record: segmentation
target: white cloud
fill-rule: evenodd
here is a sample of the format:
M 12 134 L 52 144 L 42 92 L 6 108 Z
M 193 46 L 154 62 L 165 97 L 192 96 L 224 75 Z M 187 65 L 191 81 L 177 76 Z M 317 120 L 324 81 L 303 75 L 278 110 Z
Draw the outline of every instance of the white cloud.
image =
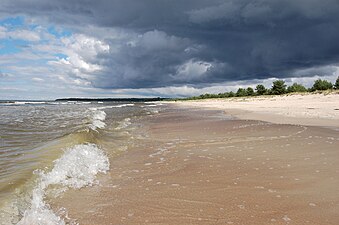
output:
M 208 62 L 200 61 L 192 59 L 190 59 L 190 60 L 183 64 L 178 67 L 177 71 L 176 78 L 183 80 L 189 80 L 201 77 L 202 76 L 210 69 L 212 68 L 212 64 Z
M 36 77 L 33 77 L 32 80 L 37 82 L 41 82 L 45 80 L 44 79 Z
M 295 73 L 295 77 L 285 79 L 287 84 L 290 85 L 296 82 L 304 85 L 307 87 L 312 87 L 313 84 L 315 80 L 320 79 L 324 79 L 334 83 L 339 76 L 339 66 L 331 65 L 327 66 L 323 66 L 310 68 L 301 70 L 297 70 Z M 306 74 L 310 74 L 312 76 L 305 76 Z
M 31 42 L 35 42 L 40 41 L 41 38 L 40 37 L 39 31 L 34 30 L 22 29 L 12 30 L 8 30 L 8 28 L 1 26 L 0 27 L 0 39 L 4 39 L 9 38 L 19 40 L 23 40 Z
M 88 79 L 95 77 L 92 73 L 99 72 L 102 68 L 97 60 L 99 54 L 104 54 L 109 52 L 109 46 L 99 39 L 85 35 L 75 34 L 62 38 L 58 38 L 48 32 L 47 28 L 37 26 L 31 31 L 25 28 L 16 29 L 15 27 L 10 29 L 0 25 L 0 38 L 8 39 L 9 38 L 30 41 L 29 46 L 20 49 L 20 51 L 12 54 L 4 54 L 0 55 L 0 67 L 8 73 L 0 73 L 0 77 L 4 83 L 2 85 L 8 85 L 5 92 L 1 93 L 0 98 L 7 98 L 11 99 L 16 98 L 20 99 L 31 98 L 40 98 L 45 95 L 45 98 L 50 98 L 67 95 L 70 96 L 86 96 L 88 89 L 84 90 L 83 87 L 91 87 L 91 83 Z M 28 84 L 30 89 L 34 90 L 32 92 L 24 93 Z M 67 55 L 66 59 L 59 54 Z M 14 74 L 12 79 L 9 74 Z M 18 84 L 19 79 L 22 83 Z M 98 90 L 91 88 L 97 92 Z
M 60 59 L 56 61 L 50 61 L 50 64 L 59 65 L 63 67 L 66 71 L 64 72 L 69 73 L 70 71 L 74 75 L 80 78 L 91 79 L 91 73 L 102 70 L 102 66 L 99 64 L 93 63 L 96 59 L 99 54 L 104 54 L 109 52 L 109 45 L 105 44 L 104 42 L 92 37 L 81 35 L 76 34 L 70 37 L 61 39 L 63 44 L 64 44 L 64 48 L 63 52 L 68 56 L 66 59 Z
M 154 51 L 154 50 L 173 49 L 177 49 L 182 47 L 184 43 L 188 41 L 188 40 L 174 36 L 170 36 L 165 33 L 165 32 L 157 30 L 153 30 L 140 35 L 138 35 L 138 39 L 134 43 L 132 40 L 131 44 L 135 43 L 134 45 L 139 46 L 137 45 L 141 46 L 146 49 Z
M 75 54 L 86 60 L 93 60 L 99 53 L 103 53 L 108 52 L 110 48 L 109 45 L 100 40 L 96 38 L 92 37 L 82 34 L 75 34 L 70 37 L 62 38 L 62 42 L 68 50 L 67 53 L 71 54 Z
M 15 30 L 17 31 L 12 31 L 8 33 L 8 36 L 13 39 L 17 39 L 29 41 L 33 42 L 38 41 L 40 40 L 40 36 L 37 32 L 28 30 Z
M 191 22 L 198 23 L 202 23 L 209 22 L 214 20 L 225 19 L 225 18 L 230 19 L 235 18 L 237 12 L 240 8 L 240 4 L 237 4 L 232 1 L 229 1 L 229 2 L 218 5 L 208 7 L 200 9 L 190 11 L 188 14 L 189 14 L 189 18 Z

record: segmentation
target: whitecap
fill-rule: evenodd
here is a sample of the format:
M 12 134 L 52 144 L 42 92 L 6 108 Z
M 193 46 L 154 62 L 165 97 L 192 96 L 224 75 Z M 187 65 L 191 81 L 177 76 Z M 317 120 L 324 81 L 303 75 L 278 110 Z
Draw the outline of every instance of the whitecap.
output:
M 119 130 L 120 130 L 125 128 L 129 126 L 130 125 L 131 125 L 130 119 L 131 120 L 130 118 L 126 118 L 122 121 L 118 123 L 120 124 L 114 129 Z
M 113 105 L 109 106 L 105 106 L 96 108 L 97 109 L 108 109 L 115 108 L 119 108 L 133 106 L 136 104 L 130 103 L 127 104 Z
M 68 149 L 65 152 L 61 157 L 55 161 L 53 169 L 50 172 L 36 171 L 40 174 L 38 184 L 34 189 L 32 194 L 31 205 L 24 213 L 22 218 L 17 225 L 30 225 L 34 224 L 49 225 L 62 225 L 66 224 L 64 220 L 58 214 L 53 212 L 49 205 L 45 202 L 46 190 L 50 185 L 56 185 L 60 187 L 73 188 L 78 189 L 87 186 L 94 185 L 96 176 L 99 173 L 106 173 L 109 168 L 109 162 L 108 158 L 101 149 L 100 149 L 94 144 L 81 144 Z
M 33 101 L 16 101 L 14 102 L 8 102 L 2 103 L 0 104 L 7 105 L 28 105 L 26 104 L 30 105 L 29 104 L 33 105 L 42 104 L 48 104 L 48 102 L 44 102 L 43 100 L 43 102 Z
M 104 111 L 100 110 L 97 109 L 99 108 L 90 108 L 91 112 L 91 124 L 88 126 L 93 130 L 97 130 L 97 128 L 101 129 L 105 128 L 106 125 L 104 121 L 106 118 L 106 113 Z

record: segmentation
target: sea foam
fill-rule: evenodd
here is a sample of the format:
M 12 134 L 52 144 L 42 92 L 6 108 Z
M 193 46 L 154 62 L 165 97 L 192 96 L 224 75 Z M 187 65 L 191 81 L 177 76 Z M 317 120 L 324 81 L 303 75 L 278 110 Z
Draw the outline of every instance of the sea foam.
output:
M 104 121 L 106 117 L 106 113 L 104 111 L 100 110 L 97 108 L 90 108 L 91 112 L 91 124 L 89 126 L 92 130 L 96 130 L 97 128 L 102 129 L 107 125 L 104 122 Z
M 133 106 L 135 105 L 131 103 L 127 103 L 129 104 L 125 104 L 110 106 L 96 107 L 90 108 L 89 112 L 90 110 L 91 123 L 89 126 L 90 129 L 94 130 L 101 129 L 105 128 L 106 125 L 104 121 L 106 118 L 106 114 L 103 110 L 103 109 L 118 108 Z M 129 124 L 125 125 L 128 126 Z
M 25 211 L 23 217 L 19 222 L 18 225 L 30 225 L 34 224 L 45 225 L 64 225 L 65 221 L 57 214 L 52 211 L 49 205 L 45 201 L 47 187 L 56 185 L 59 189 L 65 191 L 61 188 L 71 188 L 78 189 L 86 186 L 90 186 L 94 184 L 97 173 L 106 173 L 109 168 L 109 162 L 108 158 L 101 149 L 100 149 L 94 144 L 81 144 L 68 149 L 65 152 L 59 159 L 55 160 L 53 169 L 49 172 L 37 171 L 39 175 L 39 180 L 37 185 L 33 190 L 30 208 Z
M 35 105 L 44 104 L 48 104 L 48 102 L 44 102 L 30 101 L 17 101 L 13 102 L 10 102 L 0 103 L 2 105 Z
M 101 109 L 99 110 L 105 109 L 120 108 L 133 106 L 136 104 L 130 103 L 126 104 L 122 104 L 118 105 L 105 106 L 96 108 L 90 108 L 93 109 Z
M 129 126 L 130 124 L 131 126 L 131 121 L 130 123 L 131 119 L 129 118 L 125 118 L 124 120 L 119 123 L 119 125 L 114 129 L 119 130 L 120 130 L 125 128 Z

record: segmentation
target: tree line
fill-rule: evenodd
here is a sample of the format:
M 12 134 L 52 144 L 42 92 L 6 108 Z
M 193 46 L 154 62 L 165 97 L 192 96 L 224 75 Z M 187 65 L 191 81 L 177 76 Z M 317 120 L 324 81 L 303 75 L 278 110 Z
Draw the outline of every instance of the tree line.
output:
M 319 91 L 330 90 L 334 89 L 339 90 L 339 76 L 334 84 L 326 80 L 318 79 L 316 80 L 311 88 L 307 88 L 301 84 L 297 83 L 293 83 L 291 86 L 287 86 L 283 80 L 277 80 L 273 82 L 271 88 L 266 88 L 264 85 L 260 84 L 256 86 L 255 90 L 251 87 L 244 88 L 240 88 L 235 92 L 231 92 L 233 91 L 223 93 L 215 94 L 211 94 L 207 93 L 199 96 L 195 96 L 184 99 L 191 100 L 211 98 L 218 98 L 241 97 L 249 96 L 272 95 L 279 95 L 288 93 L 299 92 L 312 92 Z

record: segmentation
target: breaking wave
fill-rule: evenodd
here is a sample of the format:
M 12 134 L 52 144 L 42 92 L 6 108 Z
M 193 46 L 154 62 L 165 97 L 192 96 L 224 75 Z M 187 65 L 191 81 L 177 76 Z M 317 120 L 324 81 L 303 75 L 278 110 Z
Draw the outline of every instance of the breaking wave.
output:
M 102 109 L 100 110 L 104 109 L 119 108 L 133 106 L 136 104 L 130 103 L 126 104 L 123 104 L 110 106 L 106 106 L 95 108 L 96 109 Z
M 94 184 L 97 173 L 106 173 L 109 168 L 109 162 L 108 158 L 102 150 L 96 144 L 80 144 L 66 150 L 60 158 L 54 161 L 54 167 L 50 172 L 36 171 L 39 175 L 39 179 L 37 184 L 33 191 L 31 202 L 31 206 L 24 213 L 23 218 L 19 221 L 18 225 L 30 225 L 34 224 L 53 225 L 62 225 L 66 224 L 65 222 L 58 213 L 53 212 L 49 205 L 45 202 L 47 188 L 53 185 L 58 185 L 60 193 L 70 188 L 78 189 L 86 186 L 90 186 Z
M 106 125 L 104 121 L 106 118 L 106 113 L 104 111 L 100 110 L 97 108 L 92 108 L 90 109 L 92 114 L 91 123 L 89 126 L 92 130 L 97 130 L 98 128 L 101 129 L 105 128 Z
M 136 105 L 131 103 L 110 105 L 97 105 L 90 107 L 80 106 L 75 102 L 22 102 L 21 105 L 30 105 L 27 108 L 31 114 L 36 113 L 35 117 L 27 116 L 30 120 L 40 124 L 42 120 L 46 120 L 46 123 L 40 126 L 44 129 L 47 127 L 46 135 L 60 130 L 61 135 L 51 135 L 51 138 L 43 139 L 42 144 L 35 149 L 33 146 L 32 161 L 37 159 L 37 163 L 30 167 L 25 168 L 31 175 L 33 170 L 34 175 L 28 177 L 22 185 L 18 183 L 13 196 L 6 197 L 6 202 L 0 207 L 0 224 L 37 225 L 54 225 L 77 224 L 75 220 L 68 219 L 67 210 L 63 208 L 57 209 L 51 207 L 49 200 L 53 199 L 69 189 L 76 189 L 97 184 L 96 177 L 98 173 L 106 173 L 109 168 L 109 161 L 107 156 L 96 144 L 101 143 L 105 147 L 104 135 L 111 135 L 111 129 L 104 130 L 111 121 L 119 126 L 115 128 L 117 135 L 125 134 L 124 129 L 131 125 L 131 119 L 126 117 L 134 114 L 134 109 L 121 109 L 125 107 L 130 107 Z M 13 107 L 13 110 L 21 110 L 26 114 L 24 107 Z M 29 130 L 31 127 L 40 128 L 33 125 L 22 128 Z M 110 115 L 108 122 L 106 120 L 107 115 L 106 112 Z M 26 115 L 18 118 L 24 121 Z M 66 149 L 60 154 L 60 149 Z M 36 170 L 36 168 L 46 168 L 41 170 Z M 50 162 L 57 157 L 56 161 Z M 84 102 L 80 104 L 88 104 Z M 32 106 L 29 104 L 37 104 Z
M 129 118 L 125 118 L 124 120 L 120 122 L 118 126 L 114 129 L 119 130 L 120 130 L 127 127 L 131 124 L 131 119 Z
M 97 129 L 101 129 L 105 128 L 106 124 L 104 121 L 106 118 L 106 113 L 102 110 L 104 109 L 119 108 L 131 106 L 134 106 L 134 104 L 130 103 L 126 104 L 116 105 L 111 106 L 107 106 L 90 108 L 91 123 L 89 126 L 89 128 L 96 131 Z
M 42 102 L 32 101 L 14 101 L 12 102 L 0 102 L 0 104 L 5 105 L 36 105 L 43 104 L 47 104 L 47 102 L 43 101 Z

